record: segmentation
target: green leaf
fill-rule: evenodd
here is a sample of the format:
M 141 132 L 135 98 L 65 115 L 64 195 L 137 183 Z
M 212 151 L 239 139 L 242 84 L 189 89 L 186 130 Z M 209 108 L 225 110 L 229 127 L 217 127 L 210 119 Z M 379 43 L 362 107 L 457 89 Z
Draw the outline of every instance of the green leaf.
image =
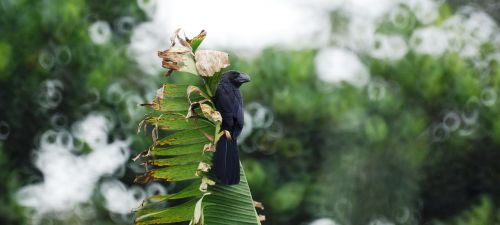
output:
M 186 105 L 187 107 L 189 104 L 186 100 L 187 96 L 186 89 L 189 86 L 187 85 L 164 84 L 161 88 L 156 91 L 156 95 L 155 99 L 153 99 L 152 103 L 146 104 L 141 104 L 143 105 L 150 106 L 153 110 L 158 111 L 155 113 L 166 112 L 172 112 L 187 111 Z
M 172 194 L 162 195 L 158 195 L 152 196 L 144 200 L 145 202 L 150 200 L 155 202 L 156 203 L 164 201 L 171 199 L 180 199 L 194 197 L 198 197 L 202 196 L 203 192 L 200 192 L 199 187 L 201 183 L 199 179 L 198 181 L 193 182 L 189 185 L 184 188 L 180 191 L 176 193 Z M 139 210 L 143 209 L 147 207 L 147 205 L 139 209 Z
M 150 210 L 145 213 L 139 213 L 136 219 L 136 225 L 144 225 L 157 224 L 172 223 L 186 221 L 191 220 L 195 206 L 197 200 L 192 200 L 177 206 L 169 207 L 165 209 L 160 209 Z
M 183 165 L 185 164 L 198 162 L 202 160 L 203 156 L 200 150 L 199 149 L 197 153 L 182 155 L 168 158 L 158 159 L 148 161 L 151 165 L 158 166 L 166 166 Z
M 197 225 L 202 225 L 204 224 L 203 207 L 202 205 L 204 197 L 211 194 L 212 193 L 204 193 L 202 197 L 198 200 L 195 206 L 193 219 L 192 219 L 190 224 Z
M 210 96 L 213 96 L 213 92 L 214 94 L 219 83 L 220 79 L 222 75 L 222 71 L 220 71 L 216 73 L 211 77 L 203 77 L 204 80 L 207 87 L 210 91 L 209 92 Z
M 162 146 L 163 145 L 180 145 L 191 144 L 210 141 L 208 137 L 211 135 L 213 135 L 215 130 L 213 126 L 206 126 L 201 128 L 189 130 L 179 131 L 159 140 L 158 141 L 158 145 Z
M 149 197 L 136 212 L 136 225 L 175 223 L 185 221 L 190 221 L 196 224 L 251 224 L 260 225 L 243 169 L 241 169 L 241 182 L 237 185 L 228 186 L 215 184 L 210 179 L 210 166 L 212 155 L 210 151 L 204 152 L 205 147 L 210 150 L 217 140 L 215 136 L 220 129 L 220 114 L 213 110 L 213 103 L 209 100 L 219 81 L 222 72 L 217 72 L 213 77 L 205 78 L 206 86 L 205 91 L 196 86 L 166 84 L 157 91 L 157 95 L 151 104 L 147 104 L 154 110 L 142 121 L 167 132 L 163 134 L 154 129 L 154 142 L 152 147 L 140 155 L 148 157 L 147 164 L 153 167 L 143 175 L 136 178 L 136 182 L 147 182 L 153 180 L 176 181 L 187 181 L 191 182 L 187 187 L 176 193 Z M 188 202 L 164 209 L 160 203 L 176 199 L 189 199 Z M 164 135 L 164 137 L 157 139 L 157 135 Z M 195 38 L 192 43 L 196 44 Z M 183 64 L 174 64 L 178 66 Z M 205 93 L 209 93 L 208 97 Z
M 202 30 L 197 36 L 187 42 L 191 43 L 190 44 L 193 52 L 195 52 L 198 48 L 199 46 L 203 41 L 206 36 L 207 32 L 204 30 Z
M 158 56 L 162 59 L 162 67 L 167 68 L 174 71 L 185 72 L 193 74 L 198 75 L 192 50 L 189 45 L 185 46 L 181 44 L 177 44 L 166 50 L 158 52 Z
M 162 179 L 168 181 L 180 181 L 193 179 L 198 178 L 195 174 L 196 171 L 198 166 L 198 162 L 194 163 L 169 167 L 157 169 L 149 171 L 148 170 L 147 176 L 151 177 L 155 179 Z
M 152 103 L 148 104 L 142 104 L 149 106 L 153 109 L 157 111 L 156 113 L 169 112 L 181 112 L 187 114 L 190 104 L 188 100 L 187 88 L 193 85 L 164 85 L 163 87 L 157 90 L 157 94 L 155 98 Z M 204 100 L 209 96 L 203 95 L 194 95 L 189 98 L 193 102 Z
M 162 115 L 155 117 L 149 117 L 145 119 L 145 122 L 152 125 L 158 125 L 160 129 L 167 130 L 178 130 L 193 129 L 205 127 L 208 125 L 213 125 L 209 121 L 201 117 L 185 118 L 185 115 L 178 113 L 166 113 Z
M 157 102 L 156 101 L 152 104 L 154 104 L 153 108 L 158 111 L 163 112 L 187 112 L 188 106 L 189 108 L 189 104 L 186 100 L 185 97 L 166 97 Z
M 190 85 L 171 84 L 168 84 L 168 83 L 163 85 L 162 89 L 159 89 L 159 90 L 163 97 L 186 97 L 187 95 L 187 91 L 186 93 L 187 87 Z
M 211 195 L 205 197 L 204 203 L 206 204 L 204 211 L 204 216 L 205 224 L 210 225 L 237 225 L 241 224 L 250 225 L 260 225 L 257 213 L 253 204 L 253 201 L 243 168 L 240 162 L 240 183 L 236 185 L 223 185 L 217 184 L 208 188 Z
M 209 142 L 204 140 L 204 141 L 197 143 L 186 145 L 175 145 L 164 147 L 155 147 L 151 153 L 154 156 L 171 156 L 182 155 L 186 154 L 199 153 L 202 151 L 205 144 L 209 143 Z

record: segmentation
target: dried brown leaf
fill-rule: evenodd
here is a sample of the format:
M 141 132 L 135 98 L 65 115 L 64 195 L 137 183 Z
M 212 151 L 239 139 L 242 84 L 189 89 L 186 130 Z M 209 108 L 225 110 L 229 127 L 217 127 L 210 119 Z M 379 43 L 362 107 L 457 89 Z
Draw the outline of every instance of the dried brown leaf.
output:
M 200 76 L 211 77 L 217 72 L 221 71 L 221 69 L 225 68 L 230 65 L 229 62 L 229 58 L 227 53 L 213 50 L 197 50 L 195 54 L 196 68 Z
M 164 98 L 164 86 L 160 87 L 162 88 L 157 89 L 156 93 L 156 97 L 155 98 L 158 102 Z
M 212 143 L 207 143 L 209 144 L 205 144 L 203 150 L 203 152 L 215 152 L 216 148 L 215 147 Z
M 195 111 L 194 110 L 202 104 L 206 102 L 210 102 L 210 100 L 208 99 L 203 99 L 203 100 L 196 102 L 192 102 L 189 107 L 188 110 L 188 112 L 185 118 L 189 118 L 195 115 Z
M 212 180 L 206 177 L 203 177 L 199 189 L 202 192 L 207 192 L 207 190 L 209 185 L 215 185 L 215 182 Z
M 255 208 L 259 208 L 263 210 L 264 210 L 264 207 L 262 203 L 257 201 L 253 201 L 254 205 Z
M 210 101 L 209 97 L 199 88 L 195 86 L 189 85 L 187 88 L 186 93 L 187 91 L 187 96 L 190 103 L 192 103 L 191 98 L 190 100 L 191 95 L 193 92 L 196 93 L 201 96 L 205 98 L 206 98 L 207 101 Z
M 152 176 L 152 173 L 153 172 L 150 171 L 146 172 L 144 175 L 138 176 L 134 179 L 135 184 L 136 183 L 147 183 L 153 180 L 154 180 Z
M 219 112 L 214 110 L 210 105 L 206 104 L 200 104 L 200 107 L 203 113 L 206 118 L 212 120 L 210 121 L 218 122 L 222 122 L 222 118 L 220 113 Z
M 162 67 L 169 69 L 167 76 L 171 74 L 173 70 L 174 71 L 186 72 L 191 73 L 197 75 L 196 66 L 195 67 L 194 56 L 190 44 L 179 35 L 181 29 L 177 29 L 174 33 L 171 38 L 171 46 L 166 50 L 158 52 L 158 56 L 162 59 Z
M 195 174 L 196 176 L 200 176 L 202 173 L 203 172 L 208 172 L 211 168 L 212 167 L 208 164 L 204 162 L 200 162 L 198 166 L 197 170 Z
M 230 132 L 226 130 L 221 131 L 223 132 L 223 135 L 225 135 L 227 139 L 231 140 L 232 138 Z
M 144 119 L 140 121 L 138 126 L 137 133 L 138 135 L 140 133 L 141 127 L 145 126 L 143 127 L 146 128 L 146 126 L 145 119 Z

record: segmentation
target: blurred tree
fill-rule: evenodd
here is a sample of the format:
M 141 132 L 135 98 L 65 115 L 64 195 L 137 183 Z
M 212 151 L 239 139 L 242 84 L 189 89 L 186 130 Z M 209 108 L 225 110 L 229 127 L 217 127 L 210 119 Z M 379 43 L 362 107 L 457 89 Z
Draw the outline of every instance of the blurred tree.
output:
M 130 63 L 126 56 L 126 49 L 130 34 L 136 23 L 145 19 L 143 12 L 138 8 L 135 1 L 118 4 L 114 1 L 85 1 L 81 0 L 69 1 L 60 0 L 38 1 L 23 0 L 15 1 L 8 0 L 0 2 L 0 118 L 3 131 L 7 133 L 0 141 L 4 141 L 0 159 L 0 176 L 10 182 L 1 182 L 0 187 L 3 203 L 0 212 L 0 224 L 21 224 L 21 212 L 14 204 L 12 192 L 20 185 L 32 181 L 38 172 L 33 167 L 31 153 L 37 146 L 39 140 L 35 138 L 48 129 L 69 129 L 72 122 L 94 110 L 117 111 L 117 121 L 126 121 L 130 116 L 127 112 L 127 102 L 123 100 L 124 91 L 116 93 L 118 100 L 112 98 L 108 87 L 119 80 L 128 86 L 127 93 L 135 92 L 141 95 L 141 83 L 134 65 Z M 131 132 L 135 128 L 127 127 L 118 122 L 116 128 L 120 128 L 121 134 Z M 130 174 L 129 183 L 133 178 L 133 173 Z
M 478 199 L 478 201 L 468 209 L 463 212 L 454 218 L 448 221 L 449 222 L 437 221 L 434 223 L 437 225 L 447 224 L 460 225 L 473 225 L 494 224 L 498 224 L 500 218 L 499 214 L 491 200 L 487 197 L 483 196 L 482 198 Z
M 387 221 L 398 224 L 414 224 L 438 220 L 449 221 L 474 204 L 484 195 L 492 196 L 493 208 L 498 204 L 498 192 L 500 169 L 496 163 L 499 140 L 499 109 L 497 100 L 500 75 L 496 60 L 491 60 L 490 54 L 495 54 L 498 49 L 485 42 L 481 48 L 480 59 L 467 59 L 454 52 L 448 52 L 438 57 L 415 52 L 411 50 L 400 60 L 390 61 L 360 54 L 372 75 L 367 85 L 361 88 L 347 84 L 329 84 L 321 81 L 315 76 L 314 63 L 315 50 L 292 51 L 275 49 L 267 49 L 254 60 L 236 62 L 233 66 L 252 75 L 252 84 L 243 88 L 248 102 L 256 101 L 272 109 L 275 115 L 273 124 L 268 129 L 255 129 L 242 145 L 252 154 L 246 155 L 259 160 L 250 162 L 248 173 L 249 183 L 266 186 L 251 188 L 257 191 L 257 199 L 263 198 L 270 207 L 269 224 L 293 224 L 297 221 L 309 221 L 316 217 L 330 217 L 342 224 L 366 224 Z M 441 7 L 438 24 L 452 14 L 446 4 Z M 401 32 L 381 23 L 380 32 Z M 487 61 L 487 73 L 477 65 L 477 61 Z M 269 172 L 262 176 L 261 170 Z M 413 30 L 422 25 L 417 23 Z
M 498 190 L 500 173 L 497 150 L 500 146 L 500 108 L 497 101 L 500 76 L 497 58 L 489 60 L 490 56 L 498 52 L 498 46 L 483 42 L 478 59 L 467 59 L 453 52 L 447 52 L 441 56 L 432 56 L 410 51 L 401 59 L 394 62 L 364 54 L 359 55 L 372 76 L 366 87 L 357 87 L 347 83 L 330 84 L 317 78 L 314 63 L 317 51 L 310 49 L 298 51 L 269 48 L 252 60 L 232 59 L 232 67 L 252 75 L 252 82 L 243 88 L 247 110 L 258 109 L 269 113 L 265 124 L 253 117 L 259 123 L 242 143 L 243 160 L 251 188 L 266 207 L 267 224 L 300 224 L 319 216 L 330 217 L 342 224 L 366 224 L 387 221 L 397 224 L 433 223 L 462 224 L 495 223 L 500 202 Z M 144 94 L 140 87 L 160 81 L 160 77 L 142 78 L 127 58 L 125 49 L 131 28 L 145 17 L 133 2 L 117 4 L 111 0 L 99 1 L 49 1 L 5 0 L 0 2 L 0 126 L 3 148 L 0 152 L 0 177 L 6 180 L 20 180 L 0 184 L 4 206 L 0 207 L 0 224 L 19 224 L 24 220 L 14 203 L 12 194 L 19 184 L 27 183 L 34 171 L 29 154 L 36 146 L 32 139 L 47 129 L 69 129 L 69 123 L 93 110 L 107 111 L 119 117 L 113 136 L 119 131 L 123 137 L 134 132 L 126 100 L 137 94 Z M 376 30 L 384 34 L 399 34 L 406 39 L 424 25 L 415 21 L 415 15 L 410 12 L 409 21 L 415 22 L 403 29 L 393 26 L 388 20 Z M 435 25 L 439 25 L 465 2 L 451 0 L 452 9 L 446 4 L 441 5 Z M 167 79 L 177 83 L 192 83 L 186 75 Z M 343 15 L 332 13 L 332 19 L 343 21 Z M 493 7 L 483 7 L 498 20 Z M 484 62 L 487 68 L 477 66 L 477 61 Z M 143 150 L 139 140 L 134 149 Z M 128 174 L 125 179 L 130 182 L 134 174 Z M 344 28 L 335 23 L 334 29 Z
M 498 11 L 500 8 L 500 4 L 498 1 L 494 0 L 476 0 L 472 1 L 462 0 L 449 0 L 447 1 L 455 10 L 465 5 L 471 5 L 474 7 L 479 7 L 486 12 L 498 22 L 500 22 L 500 14 L 499 16 Z
M 0 178 L 3 182 L 0 186 L 0 200 L 2 203 L 0 206 L 0 224 L 24 224 L 24 218 L 20 215 L 22 215 L 22 211 L 20 207 L 15 203 L 14 194 L 19 185 L 19 181 L 17 179 L 17 172 L 0 172 Z M 8 159 L 4 151 L 3 145 L 4 144 L 0 143 L 0 168 L 5 171 L 16 171 L 16 168 L 8 163 Z

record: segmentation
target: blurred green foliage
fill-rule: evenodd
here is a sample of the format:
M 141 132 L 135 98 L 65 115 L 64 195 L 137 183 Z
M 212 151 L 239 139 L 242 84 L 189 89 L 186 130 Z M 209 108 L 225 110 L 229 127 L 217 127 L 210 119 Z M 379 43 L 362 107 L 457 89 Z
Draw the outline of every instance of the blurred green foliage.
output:
M 255 199 L 264 203 L 267 224 L 304 224 L 318 217 L 330 217 L 342 224 L 367 224 L 375 220 L 387 220 L 397 224 L 449 224 L 470 225 L 499 223 L 500 185 L 500 110 L 498 100 L 492 105 L 483 104 L 488 95 L 498 95 L 500 84 L 500 72 L 497 61 L 489 61 L 487 77 L 473 62 L 453 53 L 447 53 L 440 57 L 417 54 L 411 51 L 401 60 L 390 62 L 362 55 L 363 62 L 368 66 L 371 76 L 369 84 L 362 88 L 346 84 L 325 83 L 317 78 L 314 63 L 316 50 L 308 49 L 297 51 L 269 47 L 253 60 L 233 58 L 231 67 L 252 75 L 252 83 L 242 87 L 246 104 L 257 101 L 274 112 L 274 121 L 270 127 L 257 129 L 242 143 L 243 162 Z M 114 23 L 124 16 L 131 16 L 137 23 L 146 19 L 134 2 L 96 1 L 50 1 L 4 0 L 0 5 L 0 119 L 9 125 L 9 135 L 0 146 L 0 178 L 9 182 L 0 182 L 0 224 L 23 224 L 26 218 L 14 201 L 15 190 L 40 176 L 33 167 L 30 155 L 36 146 L 36 137 L 48 129 L 57 129 L 50 120 L 57 112 L 67 118 L 63 128 L 68 130 L 70 123 L 93 111 L 106 111 L 118 117 L 110 139 L 135 135 L 135 117 L 128 112 L 131 96 L 143 96 L 166 80 L 179 83 L 190 83 L 195 76 L 179 76 L 167 79 L 143 75 L 125 55 L 130 33 L 119 33 Z M 107 21 L 111 28 L 111 38 L 104 46 L 93 43 L 88 28 L 97 21 Z M 63 88 L 59 88 L 62 98 L 48 95 L 44 89 L 48 81 L 61 81 Z M 398 30 L 387 23 L 377 29 L 382 33 L 399 33 L 408 37 L 418 24 L 409 29 Z M 445 4 L 440 10 L 438 24 L 452 14 L 454 10 Z M 98 205 L 99 215 L 95 222 L 111 223 L 104 208 Z M 138 152 L 146 146 L 145 139 L 134 139 L 133 148 Z M 486 43 L 482 49 L 483 59 L 494 50 Z M 112 83 L 122 87 L 118 93 L 108 94 Z M 128 170 L 124 181 L 131 184 L 134 173 Z M 43 102 L 48 100 L 59 102 L 54 107 Z M 333 13 L 332 18 L 342 17 Z
M 365 88 L 359 88 L 346 84 L 329 84 L 319 81 L 315 74 L 313 63 L 315 50 L 291 51 L 272 48 L 266 50 L 253 61 L 233 61 L 233 67 L 252 74 L 252 84 L 243 88 L 247 102 L 257 101 L 272 109 L 275 114 L 275 124 L 268 129 L 257 130 L 244 142 L 266 150 L 252 153 L 246 157 L 259 159 L 249 163 L 248 175 L 250 184 L 256 183 L 257 198 L 268 204 L 268 216 L 270 224 L 292 224 L 296 221 L 307 221 L 314 217 L 330 217 L 342 224 L 367 224 L 377 219 L 388 220 L 398 224 L 412 224 L 440 220 L 448 221 L 472 207 L 483 196 L 490 201 L 491 213 L 496 215 L 497 210 L 495 205 L 499 203 L 500 168 L 497 162 L 499 137 L 498 124 L 500 114 L 498 103 L 489 106 L 487 102 L 489 97 L 497 98 L 500 84 L 500 76 L 496 61 L 491 61 L 488 67 L 490 71 L 486 79 L 483 71 L 474 66 L 474 61 L 464 59 L 454 53 L 447 53 L 441 57 L 418 54 L 411 51 L 402 59 L 394 63 L 365 56 L 363 62 L 369 66 L 371 80 Z M 274 125 L 279 125 L 283 132 L 276 138 Z M 484 48 L 482 61 L 493 51 Z M 476 211 L 490 210 L 480 206 Z M 441 10 L 449 16 L 449 8 Z M 270 187 L 263 191 L 260 185 Z
M 499 214 L 491 200 L 486 197 L 485 197 L 479 199 L 470 209 L 466 210 L 460 215 L 454 218 L 447 222 L 438 221 L 434 224 L 438 225 L 446 224 L 461 225 L 471 225 L 494 224 L 498 224 L 500 219 Z
M 69 1 L 59 0 L 43 1 L 21 0 L 7 0 L 0 3 L 0 120 L 6 122 L 8 135 L 0 147 L 0 179 L 8 181 L 0 183 L 0 189 L 2 205 L 0 209 L 0 224 L 23 224 L 25 215 L 15 203 L 14 192 L 23 185 L 41 180 L 39 172 L 33 167 L 32 152 L 37 146 L 40 134 L 48 129 L 70 129 L 71 123 L 93 111 L 105 111 L 117 116 L 116 126 L 110 138 L 119 138 L 134 132 L 137 120 L 128 112 L 129 102 L 124 98 L 144 94 L 145 83 L 136 67 L 127 59 L 126 50 L 132 28 L 146 17 L 134 1 L 118 4 L 114 1 L 85 1 L 81 0 Z M 111 33 L 108 43 L 100 45 L 93 42 L 88 28 L 97 21 L 104 21 L 109 24 Z M 129 29 L 118 29 L 118 20 L 128 16 L 134 20 Z M 121 81 L 122 86 L 132 87 L 110 94 L 108 86 Z M 135 174 L 129 170 L 125 178 L 130 184 Z M 141 140 L 136 140 L 133 145 L 142 147 Z M 154 77 L 147 81 L 154 83 Z M 104 210 L 99 214 L 107 214 Z
M 0 206 L 0 221 L 3 224 L 24 224 L 24 218 L 20 216 L 22 213 L 22 209 L 15 203 L 14 194 L 16 190 L 19 186 L 19 182 L 16 177 L 18 177 L 16 172 L 7 172 L 10 171 L 14 171 L 16 170 L 13 166 L 8 164 L 8 159 L 5 154 L 4 148 L 2 143 L 0 143 L 0 167 L 3 171 L 0 175 L 0 180 L 3 180 L 2 185 L 0 185 L 0 200 L 2 203 Z

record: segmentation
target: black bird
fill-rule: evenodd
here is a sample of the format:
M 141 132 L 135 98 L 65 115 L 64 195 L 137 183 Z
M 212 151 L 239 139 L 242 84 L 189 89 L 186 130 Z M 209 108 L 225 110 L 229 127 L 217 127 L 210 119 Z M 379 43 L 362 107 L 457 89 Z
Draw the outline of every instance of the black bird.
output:
M 219 182 L 227 185 L 238 184 L 240 180 L 240 165 L 236 139 L 241 133 L 244 123 L 243 103 L 241 94 L 239 88 L 242 84 L 250 81 L 250 77 L 246 74 L 235 71 L 229 71 L 223 74 L 213 97 L 216 109 L 221 113 L 222 118 L 221 131 L 225 130 L 230 133 L 230 137 L 222 136 L 217 143 L 215 154 L 214 152 L 213 164 L 216 177 Z

